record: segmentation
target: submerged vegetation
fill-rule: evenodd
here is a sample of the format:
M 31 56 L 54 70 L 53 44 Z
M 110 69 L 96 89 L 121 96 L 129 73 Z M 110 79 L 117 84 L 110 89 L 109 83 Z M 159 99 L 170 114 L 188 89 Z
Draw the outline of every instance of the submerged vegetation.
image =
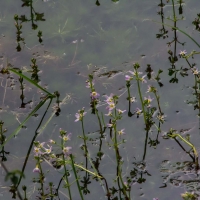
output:
M 59 22 L 57 31 L 48 33 L 46 46 L 52 46 L 60 42 L 61 47 L 62 57 L 63 61 L 58 62 L 59 56 L 44 57 L 51 62 L 41 61 L 41 55 L 37 52 L 33 53 L 35 45 L 31 49 L 27 45 L 29 36 L 25 32 L 25 26 L 29 24 L 37 41 L 42 47 L 45 43 L 45 35 L 41 25 L 49 20 L 33 0 L 22 0 L 22 7 L 30 10 L 21 15 L 15 13 L 13 17 L 16 30 L 16 45 L 15 49 L 20 55 L 26 48 L 32 52 L 28 67 L 21 62 L 20 67 L 8 56 L 2 55 L 1 74 L 1 96 L 2 100 L 0 124 L 0 155 L 4 181 L 1 182 L 2 189 L 6 186 L 11 194 L 2 190 L 7 199 L 11 196 L 22 200 L 39 199 L 43 200 L 52 199 L 95 199 L 122 200 L 149 199 L 157 200 L 166 199 L 174 199 L 197 200 L 200 194 L 199 172 L 200 172 L 198 143 L 200 127 L 194 128 L 200 116 L 200 72 L 198 68 L 198 61 L 200 42 L 187 30 L 177 25 L 184 20 L 184 9 L 188 5 L 181 0 L 177 1 L 166 1 L 166 6 L 162 0 L 158 3 L 160 21 L 153 19 L 145 19 L 153 25 L 161 27 L 156 35 L 157 39 L 168 39 L 166 55 L 167 68 L 161 66 L 157 67 L 150 63 L 155 52 L 151 52 L 148 63 L 143 62 L 144 54 L 141 60 L 124 62 L 119 68 L 107 69 L 105 62 L 100 60 L 101 68 L 91 63 L 90 56 L 84 56 L 85 49 L 81 46 L 84 41 L 78 32 L 84 19 L 79 24 L 76 29 L 74 25 L 68 28 L 68 19 L 64 20 L 63 26 Z M 127 47 L 127 53 L 129 58 L 133 44 L 129 41 L 135 38 L 134 45 L 138 42 L 139 33 L 132 35 L 138 28 L 134 25 L 115 34 L 115 26 L 110 26 L 106 23 L 104 29 L 101 22 L 92 30 L 87 32 L 89 38 L 94 38 L 93 42 L 102 41 L 109 44 L 107 48 L 108 56 L 105 60 L 112 60 L 110 49 L 112 49 L 114 57 L 118 55 L 121 49 L 112 48 L 121 43 L 122 48 Z M 173 117 L 174 107 L 176 115 L 180 114 L 179 107 L 181 103 L 192 105 L 195 117 L 190 117 L 191 113 L 184 118 Z M 200 27 L 200 15 L 198 12 L 194 20 L 190 22 L 195 30 L 199 35 Z M 44 0 L 42 3 L 52 7 L 56 5 L 67 7 L 63 1 L 57 2 Z M 102 45 L 92 47 L 97 56 L 104 51 Z M 105 3 L 98 0 L 93 2 L 93 12 Z M 120 11 L 120 1 L 112 0 L 111 6 L 118 6 L 115 11 Z M 81 56 L 77 56 L 80 50 L 83 58 L 87 63 L 86 68 L 82 69 Z M 168 185 L 181 188 L 171 194 Z M 63 44 L 73 48 L 73 52 L 63 53 L 66 49 Z M 62 77 L 66 75 L 66 70 L 70 74 L 63 84 Z M 75 77 L 71 70 L 79 66 Z M 73 98 L 71 91 L 76 91 L 77 98 Z M 117 17 L 115 23 L 124 27 Z M 171 93 L 173 100 L 169 102 L 167 96 Z M 187 113 L 188 109 L 184 104 L 183 113 Z M 171 14 L 165 18 L 165 9 Z M 11 113 L 15 116 L 17 123 L 12 120 Z M 50 64 L 56 68 L 44 68 Z M 86 11 L 82 7 L 81 14 Z M 114 46 L 109 46 L 114 40 Z M 72 37 L 76 34 L 76 40 Z M 136 59 L 136 53 L 132 58 Z M 184 97 L 180 97 L 182 92 Z

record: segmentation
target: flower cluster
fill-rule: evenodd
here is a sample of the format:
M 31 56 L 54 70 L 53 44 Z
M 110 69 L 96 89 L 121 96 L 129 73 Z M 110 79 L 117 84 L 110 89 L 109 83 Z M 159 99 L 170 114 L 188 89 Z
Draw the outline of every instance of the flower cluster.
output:
M 111 93 L 109 97 L 108 95 L 103 96 L 107 99 L 104 101 L 108 104 L 107 105 L 106 109 L 108 110 L 108 114 L 104 114 L 107 116 L 112 116 L 112 111 L 115 107 L 116 106 L 114 100 L 114 94 Z
M 67 131 L 66 131 L 62 129 L 60 129 L 60 137 L 62 140 L 62 151 L 65 157 L 68 157 L 71 153 L 72 155 L 71 151 L 72 147 L 71 147 L 65 146 L 67 147 L 64 146 L 67 141 L 71 140 L 71 137 L 72 133 L 67 134 Z
M 47 159 L 56 163 L 56 162 L 60 162 L 60 158 L 56 157 L 56 156 L 52 151 L 52 146 L 49 145 L 44 142 L 40 143 L 39 141 L 36 142 L 35 140 L 34 145 L 35 145 L 34 150 L 34 156 L 36 160 L 36 166 L 33 170 L 33 172 L 36 172 L 41 173 L 41 163 L 43 160 L 43 158 Z M 60 137 L 62 140 L 61 142 L 62 152 L 65 158 L 67 158 L 71 153 L 71 151 L 72 147 L 66 146 L 65 147 L 65 143 L 72 139 L 71 138 L 72 133 L 68 133 L 67 135 L 67 131 L 64 130 L 60 128 Z M 50 139 L 49 142 L 49 143 L 53 144 L 57 144 L 54 140 Z M 46 145 L 48 148 L 45 147 L 45 143 Z
M 89 78 L 86 82 L 86 87 L 91 89 L 91 91 L 90 96 L 92 100 L 95 100 L 99 98 L 100 94 L 96 92 L 94 87 L 93 74 L 92 76 L 90 73 Z
M 106 98 L 105 103 L 106 101 L 107 105 L 106 109 L 108 110 L 108 114 L 105 115 L 109 116 L 112 116 L 112 111 L 116 106 L 115 100 L 119 99 L 118 98 L 117 96 L 113 96 L 115 95 L 111 93 L 110 96 L 105 95 L 104 97 Z
M 52 146 L 51 146 L 47 144 L 47 147 L 49 148 L 44 147 L 45 143 L 45 142 L 40 143 L 39 140 L 37 143 L 35 140 L 34 145 L 35 145 L 34 150 L 34 156 L 37 162 L 36 161 L 36 166 L 33 170 L 33 172 L 41 173 L 40 166 L 41 158 L 42 156 L 51 154 L 52 150 Z
M 162 114 L 158 114 L 157 117 L 158 120 L 163 124 L 165 120 L 165 118 L 166 116 Z
M 60 128 L 60 136 L 61 134 L 60 138 L 62 138 L 65 142 L 71 140 L 71 137 L 72 133 L 70 133 L 67 135 L 66 136 L 67 133 L 68 132 Z
M 77 111 L 79 112 L 75 114 L 76 119 L 75 122 L 80 121 L 84 120 L 83 119 L 83 118 L 87 112 L 84 111 L 84 107 L 80 110 Z
M 144 102 L 143 102 L 145 106 L 149 107 L 147 108 L 151 107 L 151 104 L 150 103 L 152 102 L 153 98 L 152 99 L 149 95 L 148 97 L 144 97 Z
M 122 118 L 122 114 L 127 111 L 125 110 L 118 109 L 117 110 L 116 105 L 118 102 L 118 96 L 115 95 L 111 93 L 108 97 L 108 95 L 105 95 L 105 101 L 107 104 L 106 110 L 107 108 L 108 112 L 109 113 L 104 115 L 109 116 L 113 118 L 113 119 L 109 121 L 111 122 L 107 124 L 108 129 L 109 128 L 113 128 L 116 124 L 116 121 Z M 126 129 L 121 129 L 118 133 L 120 136 L 125 134 L 124 130 Z M 113 112 L 113 109 L 115 109 L 115 112 Z
M 136 70 L 132 71 L 129 71 L 129 73 L 133 76 L 125 75 L 125 79 L 127 82 L 131 82 L 129 81 L 133 80 L 133 79 L 135 76 L 137 80 L 138 77 L 138 81 L 139 79 L 142 83 L 146 83 L 147 81 L 145 79 L 146 75 L 144 75 L 141 77 L 138 76 L 141 74 L 142 74 L 142 72 L 138 72 Z
M 44 147 L 45 143 L 46 142 L 39 143 L 41 142 L 34 142 L 35 145 L 34 150 L 34 156 L 36 157 L 40 157 L 42 155 L 46 154 L 50 154 L 52 150 L 52 146 L 51 146 L 47 144 L 48 148 L 46 148 Z

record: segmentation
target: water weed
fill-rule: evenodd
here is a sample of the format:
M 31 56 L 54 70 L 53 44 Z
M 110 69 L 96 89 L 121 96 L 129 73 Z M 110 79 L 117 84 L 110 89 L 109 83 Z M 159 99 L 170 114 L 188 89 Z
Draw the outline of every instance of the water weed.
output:
M 107 2 L 99 1 L 89 2 L 41 1 L 28 0 L 21 3 L 23 14 L 13 14 L 13 19 L 15 30 L 15 42 L 14 51 L 7 54 L 0 48 L 0 65 L 1 92 L 0 103 L 0 151 L 1 165 L 4 172 L 1 179 L 10 184 L 9 191 L 0 191 L 8 199 L 9 197 L 27 200 L 36 199 L 44 200 L 49 199 L 108 199 L 131 200 L 140 198 L 157 200 L 164 199 L 198 199 L 200 194 L 199 189 L 199 154 L 198 150 L 200 106 L 200 76 L 198 56 L 200 46 L 196 38 L 199 31 L 200 17 L 192 7 L 193 1 L 159 1 L 156 18 L 150 11 L 152 7 L 151 2 L 143 2 L 113 1 Z M 57 52 L 63 52 L 62 60 L 52 54 L 48 49 L 53 49 Z M 11 121 L 9 113 L 16 113 Z M 184 20 L 186 20 L 189 28 L 185 27 Z M 72 93 L 77 96 L 73 102 Z M 77 11 L 75 16 L 73 10 L 76 6 Z M 192 8 L 192 14 L 186 13 Z M 145 19 L 142 15 L 141 9 L 145 14 Z M 42 61 L 40 51 L 44 56 Z M 0 43 L 4 40 L 2 35 Z

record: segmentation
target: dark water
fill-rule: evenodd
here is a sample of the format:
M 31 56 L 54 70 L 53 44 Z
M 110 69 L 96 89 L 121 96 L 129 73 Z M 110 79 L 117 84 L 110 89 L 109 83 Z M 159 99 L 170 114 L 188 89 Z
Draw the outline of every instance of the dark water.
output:
M 127 112 L 118 124 L 119 131 L 125 127 L 126 134 L 121 137 L 126 141 L 119 146 L 120 153 L 123 158 L 122 175 L 125 182 L 131 171 L 137 172 L 133 178 L 134 183 L 131 187 L 131 199 L 136 200 L 140 199 L 149 200 L 157 197 L 159 200 L 182 199 L 180 193 L 189 192 L 199 195 L 199 177 L 191 158 L 174 139 L 164 139 L 163 136 L 172 128 L 176 130 L 184 137 L 189 133 L 191 143 L 199 150 L 199 129 L 198 108 L 194 109 L 194 105 L 186 103 L 195 101 L 194 88 L 194 76 L 189 69 L 188 76 L 183 77 L 177 72 L 178 83 L 168 83 L 174 77 L 169 75 L 168 70 L 172 68 L 169 58 L 169 49 L 177 56 L 178 60 L 175 64 L 177 68 L 189 68 L 185 60 L 178 57 L 180 50 L 186 50 L 188 53 L 199 48 L 190 38 L 178 31 L 177 35 L 176 50 L 174 43 L 169 44 L 174 38 L 174 32 L 171 27 L 165 26 L 162 31 L 162 18 L 158 13 L 163 11 L 164 23 L 174 26 L 173 22 L 166 18 L 173 17 L 173 9 L 172 2 L 167 3 L 163 8 L 158 5 L 163 2 L 159 1 L 120 0 L 116 3 L 106 0 L 99 1 L 100 6 L 95 5 L 95 1 L 71 1 L 57 0 L 41 1 L 33 1 L 34 10 L 44 14 L 45 21 L 41 20 L 35 22 L 38 26 L 37 30 L 32 30 L 31 21 L 23 22 L 21 36 L 25 40 L 20 42 L 21 50 L 17 52 L 16 31 L 14 15 L 24 15 L 30 18 L 30 7 L 26 6 L 22 7 L 23 1 L 0 1 L 0 59 L 1 69 L 6 67 L 10 63 L 13 67 L 21 69 L 23 73 L 30 77 L 31 58 L 35 58 L 40 71 L 39 76 L 41 86 L 47 88 L 49 92 L 59 91 L 61 103 L 61 113 L 57 118 L 54 114 L 53 109 L 57 103 L 51 105 L 40 128 L 40 133 L 36 140 L 42 142 L 46 142 L 50 139 L 59 140 L 59 128 L 72 132 L 72 138 L 70 142 L 77 163 L 85 162 L 84 152 L 80 148 L 84 141 L 77 136 L 82 135 L 81 122 L 74 123 L 75 115 L 80 108 L 85 107 L 87 113 L 84 119 L 86 133 L 88 137 L 87 146 L 91 160 L 96 160 L 100 142 L 98 122 L 96 117 L 90 114 L 90 91 L 84 86 L 89 74 L 94 73 L 95 88 L 100 94 L 99 113 L 107 113 L 103 95 L 113 93 L 120 96 L 118 105 L 121 110 L 128 110 L 127 94 L 125 76 L 129 70 L 133 70 L 133 63 L 138 62 L 142 68 L 138 69 L 144 73 L 149 63 L 156 74 L 159 69 L 164 70 L 160 76 L 163 87 L 159 86 L 154 80 L 149 80 L 147 84 L 141 84 L 142 95 L 146 96 L 147 85 L 153 85 L 157 88 L 160 99 L 160 105 L 166 117 L 166 121 L 161 125 L 161 133 L 157 136 L 158 130 L 153 125 L 147 139 L 143 117 L 128 117 Z M 0 118 L 4 123 L 3 127 L 7 129 L 6 137 L 10 136 L 19 125 L 41 100 L 43 92 L 24 80 L 24 100 L 25 106 L 22 106 L 20 84 L 18 76 L 14 75 L 0 74 L 1 85 L 0 90 Z M 21 170 L 30 144 L 36 129 L 49 103 L 45 103 L 43 107 L 37 111 L 37 115 L 31 117 L 16 137 L 9 140 L 5 146 L 5 150 L 10 152 L 4 164 L 9 171 L 16 170 Z M 116 161 L 115 154 L 109 134 L 109 129 L 106 129 L 102 144 L 102 151 L 104 155 L 99 166 L 99 170 L 106 179 L 109 188 L 117 188 L 116 180 Z M 197 17 L 200 4 L 197 0 L 189 0 L 182 4 L 183 14 L 179 14 L 179 3 L 175 2 L 175 10 L 177 18 L 185 18 L 177 22 L 177 27 L 185 32 L 199 42 L 199 34 L 192 23 Z M 19 189 L 21 191 L 22 184 L 27 186 L 27 199 L 35 199 L 38 195 L 38 184 L 31 181 L 37 174 L 31 172 L 36 167 L 32 150 L 25 171 L 26 179 L 22 179 Z M 91 175 L 91 182 L 88 186 L 90 194 L 84 195 L 84 199 L 107 199 L 106 194 L 105 183 L 94 180 Z M 63 171 L 54 169 L 48 162 L 43 162 L 44 171 L 49 170 L 45 180 L 46 188 L 51 180 L 56 188 L 61 178 Z M 1 166 L 0 199 L 11 199 L 12 195 L 9 192 L 10 181 L 4 181 L 6 174 L 5 170 Z M 141 108 L 136 81 L 132 81 L 131 94 L 138 100 L 132 104 L 132 109 Z M 67 190 L 61 185 L 59 192 L 60 199 L 69 199 Z M 76 184 L 71 185 L 73 200 L 80 199 Z M 154 140 L 159 143 L 154 147 L 149 144 L 145 145 L 145 138 L 149 142 Z M 198 54 L 189 62 L 196 63 L 197 69 L 199 64 Z M 181 145 L 189 152 L 189 146 L 177 138 Z M 42 40 L 40 44 L 37 35 L 39 30 L 42 31 Z M 119 193 L 115 193 L 110 199 L 119 199 Z M 162 34 L 164 30 L 169 31 L 158 39 L 155 35 Z M 151 106 L 157 106 L 155 96 Z M 69 182 L 73 182 L 75 178 L 72 174 Z M 86 175 L 84 171 L 79 173 L 80 177 Z M 106 125 L 109 121 L 109 117 L 105 117 Z M 89 163 L 87 169 L 93 171 Z

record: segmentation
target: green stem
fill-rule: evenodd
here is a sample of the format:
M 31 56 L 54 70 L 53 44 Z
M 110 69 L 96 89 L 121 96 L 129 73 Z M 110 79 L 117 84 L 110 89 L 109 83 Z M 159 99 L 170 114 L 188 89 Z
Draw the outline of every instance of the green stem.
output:
M 131 96 L 130 93 L 130 83 L 128 84 L 126 84 L 128 92 L 128 100 L 130 101 Z
M 69 195 L 70 200 L 72 200 L 71 192 L 70 187 L 69 180 L 68 179 L 68 175 L 67 177 L 68 173 L 66 167 L 64 154 L 62 154 L 62 156 L 64 167 L 64 172 L 65 172 L 64 176 L 66 180 L 67 184 L 67 187 Z M 64 147 L 64 142 L 62 138 L 62 151 Z
M 144 106 L 143 100 L 141 92 L 140 85 L 139 80 L 140 82 L 137 70 L 136 73 L 136 78 L 138 90 L 140 99 L 142 106 L 143 116 L 146 127 L 147 128 L 146 113 Z
M 95 112 L 97 116 L 100 128 L 100 133 L 103 134 L 103 131 L 101 121 L 99 116 L 98 111 L 96 108 L 96 104 L 95 106 Z
M 179 134 L 172 134 L 172 137 L 178 137 L 192 148 L 196 157 L 198 158 L 198 154 L 194 145 L 184 138 Z
M 49 103 L 43 116 L 42 117 L 42 118 L 35 132 L 34 138 L 33 136 L 30 146 L 29 144 L 29 148 L 25 158 L 25 162 L 24 160 L 23 165 L 21 172 L 22 170 L 22 174 L 24 174 L 24 173 L 26 166 L 27 163 L 31 152 L 32 147 L 36 138 L 38 135 L 38 130 L 40 127 L 44 119 L 44 117 L 45 117 L 48 110 L 51 104 L 52 100 L 52 98 L 51 98 Z M 22 175 L 21 175 L 18 182 L 17 187 L 20 185 L 22 179 Z
M 155 95 L 158 106 L 160 114 L 161 116 L 162 114 L 162 113 L 159 101 L 159 97 L 156 93 L 155 91 L 154 94 Z
M 78 167 L 83 170 L 99 178 L 100 179 L 104 177 L 99 176 L 98 173 L 95 168 L 91 160 L 88 156 L 87 154 L 87 157 L 89 160 L 92 166 L 96 173 L 92 172 L 93 171 L 88 170 L 80 165 L 76 164 L 73 164 L 77 167 Z
M 126 198 L 128 198 L 127 195 L 126 190 L 126 186 L 124 184 L 121 173 L 121 165 L 120 161 L 121 157 L 119 154 L 118 144 L 117 137 L 117 130 L 116 123 L 113 128 L 114 128 L 114 146 L 116 158 L 117 164 L 117 177 L 118 175 L 117 179 L 119 178 L 121 182 L 122 186 L 123 193 Z M 114 111 L 115 115 L 114 117 L 116 120 L 117 114 L 116 107 Z
M 200 48 L 200 47 L 199 43 L 198 43 L 189 35 L 185 32 L 178 28 L 170 25 L 168 24 L 163 23 L 153 20 L 152 19 L 153 22 L 157 23 L 170 27 L 179 31 L 184 34 L 188 37 Z
M 174 59 L 176 56 L 176 52 L 177 38 L 177 34 L 175 29 L 174 31 L 174 39 L 175 43 L 174 48 Z M 174 27 L 176 27 L 177 18 L 176 17 L 174 5 L 174 0 L 172 0 L 173 8 L 173 13 L 174 21 L 173 19 L 174 23 Z M 174 61 L 173 64 L 174 66 Z
M 76 171 L 74 162 L 72 154 L 70 154 L 71 161 L 72 165 L 72 167 L 76 180 L 76 181 L 80 195 L 82 200 L 84 200 L 83 195 L 81 191 L 80 185 L 78 179 Z
M 84 139 L 83 137 L 85 148 L 84 147 L 85 152 L 85 156 L 87 154 L 88 150 L 87 149 L 86 142 L 86 138 L 84 128 L 83 119 L 81 120 L 82 130 L 83 135 Z
M 38 158 L 38 162 L 37 163 L 40 170 L 40 175 L 39 173 L 40 179 L 40 181 L 42 193 L 42 197 L 44 197 L 44 190 L 43 186 L 44 176 L 40 162 L 40 158 Z
M 104 120 L 104 116 L 102 112 L 101 111 L 101 116 L 104 127 L 105 129 L 106 125 Z M 105 130 L 104 129 L 104 131 L 105 131 Z
M 175 13 L 174 0 L 172 0 L 173 12 L 173 14 L 174 20 L 172 21 L 176 22 L 177 21 Z

